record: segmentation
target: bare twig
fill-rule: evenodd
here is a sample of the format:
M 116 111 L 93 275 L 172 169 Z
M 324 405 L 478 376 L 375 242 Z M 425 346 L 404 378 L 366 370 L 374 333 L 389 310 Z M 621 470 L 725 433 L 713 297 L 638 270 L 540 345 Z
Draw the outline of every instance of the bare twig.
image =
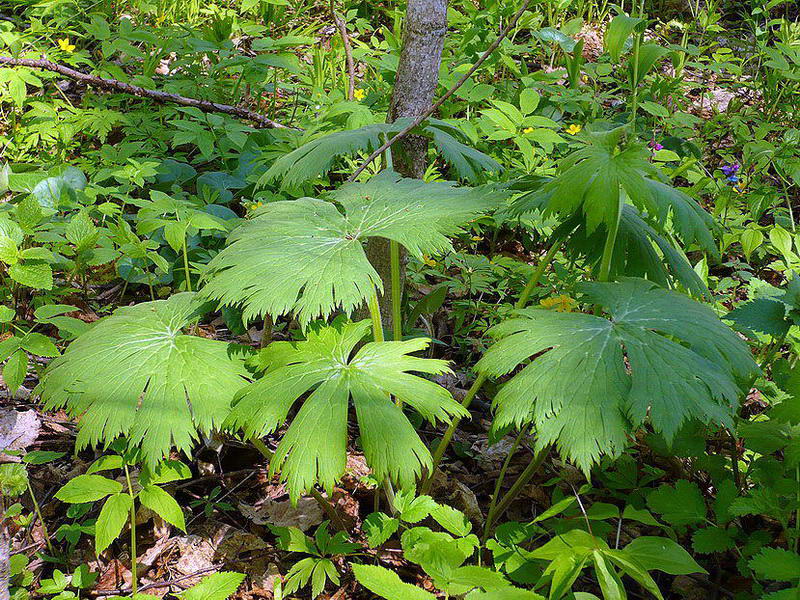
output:
M 287 128 L 287 126 L 246 108 L 186 97 L 158 90 L 150 90 L 114 79 L 110 79 L 84 73 L 63 65 L 44 59 L 21 59 L 5 56 L 0 56 L 0 65 L 25 67 L 55 72 L 74 80 L 102 89 L 127 93 L 165 103 L 173 103 L 197 108 L 202 111 L 210 113 L 224 113 L 252 121 L 265 128 Z
M 347 99 L 351 101 L 354 99 L 355 83 L 355 70 L 350 40 L 348 35 L 345 21 L 335 10 L 333 0 L 331 0 L 331 13 L 337 27 L 342 38 L 345 54 L 349 81 L 348 86 Z
M 175 585 L 181 582 L 198 576 L 207 573 L 218 571 L 222 567 L 216 566 L 205 568 L 188 575 L 174 579 L 162 582 L 155 582 L 140 587 L 137 592 L 143 592 L 147 590 Z M 90 591 L 89 593 L 96 596 L 107 596 L 126 595 L 131 594 L 132 589 L 100 590 Z
M 431 115 L 464 84 L 495 50 L 515 26 L 527 7 L 530 0 L 523 0 L 521 7 L 508 22 L 499 35 L 465 74 L 442 96 L 427 110 L 416 118 L 406 127 L 373 152 L 352 174 L 347 181 L 352 183 L 360 173 L 364 171 L 371 162 L 383 154 L 383 152 L 405 136 Z

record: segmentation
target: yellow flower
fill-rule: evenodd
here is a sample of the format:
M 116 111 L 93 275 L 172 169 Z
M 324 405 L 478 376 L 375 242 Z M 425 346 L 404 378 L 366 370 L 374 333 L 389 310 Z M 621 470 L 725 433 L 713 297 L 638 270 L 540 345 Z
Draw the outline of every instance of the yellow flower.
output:
M 424 254 L 423 259 L 424 264 L 431 267 L 436 266 L 437 262 L 431 258 Z
M 60 49 L 68 53 L 73 53 L 76 48 L 75 44 L 71 44 L 69 38 L 65 38 L 61 39 L 57 39 L 57 42 Z
M 355 99 L 359 101 L 363 100 L 366 96 L 366 92 L 362 89 L 356 89 L 353 94 Z
M 582 126 L 578 124 L 572 124 L 567 128 L 566 132 L 571 135 L 575 135 L 581 132 L 582 130 Z
M 163 24 L 166 18 L 166 14 L 164 14 L 156 18 L 156 25 L 161 26 L 159 25 Z
M 743 194 L 746 190 L 746 184 L 741 180 L 734 186 L 733 187 L 734 191 L 739 194 Z
M 484 239 L 482 236 L 471 236 L 471 240 L 476 242 L 481 241 Z
M 533 128 L 529 127 L 528 127 L 523 130 L 524 135 L 525 134 L 528 134 L 533 132 Z
M 577 306 L 577 302 L 569 296 L 562 294 L 554 297 L 546 298 L 540 301 L 540 305 L 545 308 L 553 309 L 557 312 L 572 312 Z

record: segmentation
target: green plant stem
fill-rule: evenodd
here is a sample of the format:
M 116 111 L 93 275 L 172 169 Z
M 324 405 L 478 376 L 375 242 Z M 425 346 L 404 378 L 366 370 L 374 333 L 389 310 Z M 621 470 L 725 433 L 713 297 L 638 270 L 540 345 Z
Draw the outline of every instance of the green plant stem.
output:
M 136 597 L 138 590 L 137 557 L 136 534 L 136 517 L 135 504 L 134 500 L 135 496 L 132 485 L 129 470 L 127 464 L 124 464 L 124 470 L 127 484 L 128 492 L 131 498 L 130 517 L 131 545 L 131 572 L 132 582 L 131 586 L 132 592 L 132 599 Z
M 373 336 L 375 342 L 384 342 L 384 337 L 383 328 L 381 318 L 380 308 L 377 297 L 377 290 L 370 297 L 368 304 L 370 314 L 373 326 Z M 395 514 L 394 499 L 394 491 L 390 480 L 386 478 L 383 483 L 383 488 L 386 494 L 391 514 Z M 379 505 L 377 497 L 374 504 Z M 399 318 L 394 321 L 399 323 Z
M 552 241 L 550 247 L 531 276 L 515 306 L 516 310 L 526 307 L 532 293 L 548 266 L 552 261 L 561 245 L 558 239 Z M 461 420 L 456 418 L 452 420 L 434 452 L 432 467 L 430 474 L 421 487 L 421 494 L 427 494 L 430 490 L 433 480 L 445 453 Z M 489 376 L 483 374 L 479 374 L 460 404 L 467 409 Z
M 794 552 L 797 553 L 800 546 L 800 464 L 796 468 L 796 485 L 797 483 L 796 498 L 798 507 L 795 514 L 795 529 L 794 548 Z
M 375 290 L 368 300 L 368 307 L 372 321 L 374 342 L 384 342 L 384 336 L 381 319 L 380 309 L 377 296 L 377 290 Z
M 455 418 L 451 422 L 439 443 L 434 453 L 432 467 L 430 474 L 421 487 L 420 494 L 427 494 L 430 490 L 434 478 L 446 450 L 449 445 L 461 419 Z M 488 378 L 486 374 L 479 374 L 468 391 L 461 403 L 467 409 L 477 393 Z
M 187 244 L 184 239 L 183 250 L 183 259 L 185 274 L 186 281 L 187 291 L 192 291 L 189 266 Z
M 50 536 L 45 521 L 42 516 L 40 508 L 29 480 L 26 483 L 30 498 L 33 504 L 35 513 L 41 524 L 42 530 L 46 543 L 48 549 L 52 556 L 55 554 L 50 538 Z
M 402 338 L 402 320 L 401 313 L 402 291 L 401 282 L 400 249 L 399 245 L 396 241 L 390 240 L 390 259 L 391 281 L 392 319 L 393 339 L 399 342 Z
M 549 453 L 551 446 L 548 445 L 532 456 L 531 460 L 525 469 L 520 475 L 509 490 L 497 504 L 494 510 L 488 513 L 485 526 L 484 539 L 486 538 L 493 524 L 508 508 L 513 501 L 532 478 L 536 474 Z
M 340 516 L 334 505 L 317 490 L 312 486 L 309 491 L 310 496 L 311 495 L 328 517 L 333 525 L 340 531 L 349 532 L 348 528 Z M 263 441 L 254 437 L 250 439 L 251 444 L 269 461 L 273 458 L 273 453 L 266 445 Z
M 619 229 L 623 199 L 621 193 L 616 218 L 608 229 L 599 271 L 598 276 L 598 281 L 603 282 L 609 281 L 610 277 L 611 262 L 613 257 L 614 249 Z
M 643 34 L 637 34 L 634 39 L 633 60 L 632 98 L 631 113 L 631 123 L 634 134 L 636 130 L 636 119 L 638 108 L 639 69 L 639 60 L 641 40 Z M 643 19 L 644 7 L 644 0 L 641 0 L 638 17 Z
M 557 240 L 552 242 L 550 247 L 545 255 L 540 261 L 536 269 L 528 281 L 515 306 L 516 309 L 523 309 L 527 304 L 533 291 L 536 287 L 544 272 L 551 262 L 560 248 L 560 245 Z
M 520 431 L 513 443 L 505 459 L 498 476 L 493 492 L 487 514 L 492 514 L 495 510 L 505 476 L 506 473 L 512 459 L 523 438 L 527 433 L 529 429 L 529 425 L 525 425 Z M 488 527 L 485 527 L 481 543 L 483 545 L 488 537 L 489 531 Z

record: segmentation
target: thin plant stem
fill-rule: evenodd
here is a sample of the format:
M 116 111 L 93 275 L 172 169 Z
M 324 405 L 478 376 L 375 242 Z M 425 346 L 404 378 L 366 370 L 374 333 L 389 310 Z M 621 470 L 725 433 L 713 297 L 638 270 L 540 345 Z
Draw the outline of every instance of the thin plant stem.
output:
M 372 321 L 374 342 L 384 342 L 384 336 L 379 305 L 377 295 L 377 290 L 375 290 L 368 300 L 368 307 Z
M 370 297 L 368 304 L 370 314 L 373 326 L 373 337 L 375 342 L 384 342 L 384 336 L 380 310 L 377 296 L 377 290 Z M 395 494 L 391 482 L 388 477 L 383 480 L 383 488 L 386 494 L 390 511 L 394 515 L 396 511 L 394 505 L 394 500 Z M 380 504 L 376 497 L 375 505 Z M 376 496 L 378 492 L 376 489 Z
M 598 280 L 602 282 L 607 282 L 610 278 L 610 272 L 614 249 L 619 229 L 619 225 L 621 217 L 621 212 L 623 201 L 622 193 L 620 191 L 620 197 L 616 217 L 608 229 L 598 276 Z
M 186 240 L 184 240 L 183 249 L 183 259 L 187 290 L 191 292 L 192 290 L 189 266 L 187 245 Z
M 498 476 L 493 492 L 488 512 L 488 514 L 492 514 L 495 510 L 505 476 L 512 459 L 522 440 L 529 430 L 529 425 L 525 425 L 520 431 L 518 435 L 515 439 L 505 459 Z M 488 537 L 489 531 L 488 527 L 485 528 L 481 543 L 483 545 Z
M 549 453 L 551 446 L 549 445 L 540 450 L 532 456 L 531 460 L 525 469 L 520 475 L 509 490 L 497 504 L 494 511 L 489 513 L 486 520 L 484 538 L 485 538 L 496 520 L 505 512 L 513 501 L 529 481 L 536 474 Z
M 55 554 L 50 538 L 50 536 L 44 519 L 41 513 L 40 507 L 38 503 L 29 480 L 26 483 L 30 498 L 33 504 L 35 513 L 41 524 L 43 534 L 46 541 L 47 547 L 52 556 Z
M 527 304 L 533 291 L 536 287 L 544 272 L 551 262 L 560 248 L 560 244 L 556 241 L 554 241 L 543 258 L 540 261 L 536 269 L 528 281 L 515 306 L 516 309 L 523 309 Z
M 402 296 L 400 258 L 400 249 L 399 244 L 395 241 L 391 239 L 390 244 L 391 293 L 392 307 L 392 319 L 393 339 L 399 342 L 402 338 L 402 325 L 401 308 Z
M 532 293 L 548 266 L 552 261 L 560 247 L 559 240 L 554 240 L 529 280 L 515 306 L 516 310 L 526 307 Z M 447 449 L 460 422 L 459 418 L 454 418 L 437 446 L 433 456 L 432 468 L 430 474 L 423 484 L 421 490 L 422 495 L 428 493 L 445 452 Z M 479 391 L 488 378 L 486 374 L 479 374 L 469 389 L 461 403 L 464 408 L 468 408 Z
M 132 581 L 131 585 L 132 595 L 132 599 L 136 597 L 138 590 L 137 557 L 136 534 L 136 515 L 134 498 L 135 497 L 127 464 L 125 464 L 124 469 L 128 490 L 131 500 L 130 512 L 131 550 L 131 573 Z
M 340 531 L 348 532 L 348 528 L 344 522 L 333 504 L 312 486 L 308 491 L 328 517 L 333 525 Z M 274 453 L 266 446 L 263 441 L 254 437 L 250 439 L 251 443 L 268 461 L 272 459 Z
M 636 119 L 638 108 L 639 69 L 639 59 L 642 34 L 636 34 L 634 39 L 633 60 L 632 97 L 631 118 L 632 129 L 635 133 Z M 638 18 L 643 18 L 644 8 L 644 0 L 640 2 Z

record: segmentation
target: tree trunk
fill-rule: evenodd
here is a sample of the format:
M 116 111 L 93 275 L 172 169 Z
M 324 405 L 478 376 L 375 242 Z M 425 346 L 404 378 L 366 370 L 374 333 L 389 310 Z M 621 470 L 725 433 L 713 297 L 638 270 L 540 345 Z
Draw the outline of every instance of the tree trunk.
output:
M 388 116 L 388 122 L 404 117 L 416 117 L 424 113 L 433 102 L 437 85 L 442 53 L 447 26 L 447 0 L 408 0 L 403 30 L 403 44 Z M 427 139 L 419 136 L 407 136 L 393 147 L 393 162 L 395 170 L 406 177 L 423 178 L 427 164 Z M 371 238 L 367 244 L 367 256 L 382 278 L 385 292 L 379 299 L 384 328 L 392 328 L 390 260 L 389 241 L 381 238 Z M 401 251 L 401 287 L 405 281 L 405 252 Z

